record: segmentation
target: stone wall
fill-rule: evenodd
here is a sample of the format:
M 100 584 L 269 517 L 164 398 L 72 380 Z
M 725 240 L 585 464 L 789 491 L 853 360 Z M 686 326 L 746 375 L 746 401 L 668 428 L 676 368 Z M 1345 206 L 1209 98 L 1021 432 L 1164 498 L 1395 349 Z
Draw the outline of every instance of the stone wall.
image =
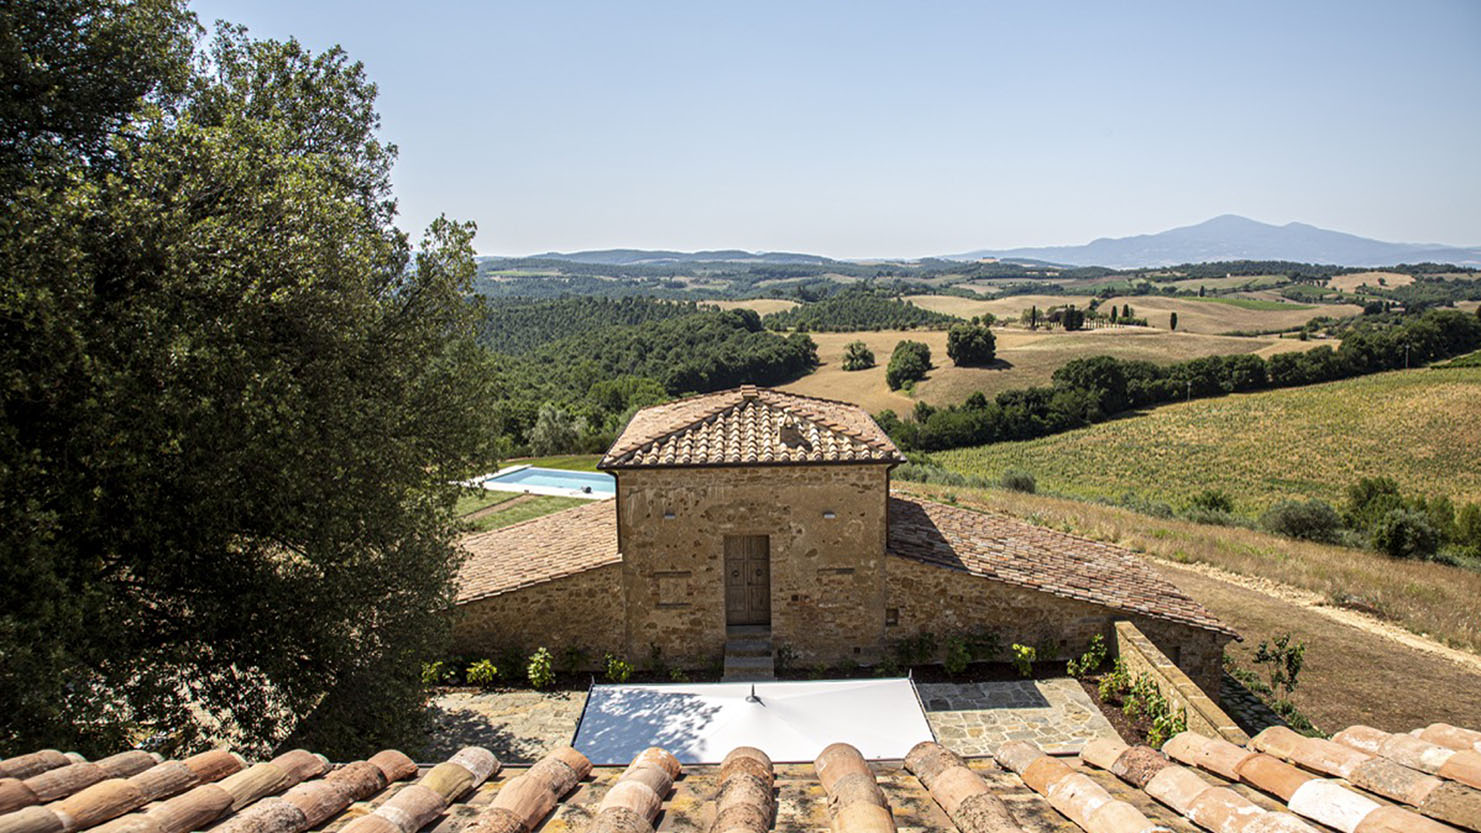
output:
M 1174 710 L 1182 710 L 1185 715 L 1188 729 L 1206 736 L 1225 740 L 1238 745 L 1245 745 L 1250 738 L 1217 704 L 1217 687 L 1212 697 L 1199 687 L 1131 622 L 1121 621 L 1115 623 L 1115 653 L 1124 663 L 1133 680 L 1147 673 Z
M 584 649 L 594 669 L 607 651 L 620 655 L 624 653 L 621 564 L 612 564 L 466 603 L 455 609 L 452 632 L 454 652 L 465 656 L 494 658 L 511 648 L 526 656 L 539 647 L 547 647 L 559 660 L 566 648 L 574 646 Z
M 1082 653 L 1094 635 L 1100 634 L 1111 648 L 1115 643 L 1114 622 L 1130 619 L 1174 660 L 1197 684 L 1216 699 L 1222 667 L 1222 648 L 1229 638 L 1197 627 L 1141 616 L 1133 616 L 1124 611 L 987 579 L 962 571 L 897 556 L 889 556 L 886 601 L 886 640 L 894 645 L 928 632 L 937 636 L 939 652 L 946 637 L 982 628 L 993 631 L 1005 650 L 1013 643 L 1058 649 L 1058 658 L 1068 659 Z
M 724 540 L 727 535 L 768 535 L 770 540 L 771 626 L 774 641 L 794 648 L 801 662 L 875 661 L 883 644 L 883 589 L 888 483 L 887 465 L 842 464 L 617 470 L 618 544 L 623 556 L 622 583 L 628 610 L 626 637 L 629 656 L 648 656 L 651 643 L 663 646 L 667 662 L 705 666 L 723 654 L 725 637 Z

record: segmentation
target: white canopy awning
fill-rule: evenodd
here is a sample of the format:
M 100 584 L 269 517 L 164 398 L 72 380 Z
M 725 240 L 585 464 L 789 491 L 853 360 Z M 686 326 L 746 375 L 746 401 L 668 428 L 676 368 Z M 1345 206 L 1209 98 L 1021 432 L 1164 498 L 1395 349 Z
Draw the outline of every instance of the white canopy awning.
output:
M 591 688 L 573 745 L 597 765 L 625 765 L 648 746 L 661 746 L 686 764 L 718 764 L 729 751 L 739 746 L 757 746 L 776 762 L 811 762 L 829 743 L 844 742 L 856 746 L 866 759 L 902 759 L 913 745 L 934 738 L 911 681 L 905 678 L 892 679 L 698 684 L 596 685 Z

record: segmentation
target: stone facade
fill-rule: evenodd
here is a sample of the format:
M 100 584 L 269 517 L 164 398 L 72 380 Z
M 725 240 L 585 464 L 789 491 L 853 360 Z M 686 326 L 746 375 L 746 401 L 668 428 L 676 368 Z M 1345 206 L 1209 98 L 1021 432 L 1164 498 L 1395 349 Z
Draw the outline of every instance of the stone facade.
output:
M 547 647 L 558 655 L 572 645 L 585 650 L 594 668 L 605 652 L 621 654 L 627 649 L 622 637 L 625 618 L 621 590 L 621 564 L 611 564 L 546 582 L 478 599 L 456 607 L 452 628 L 454 651 L 473 657 L 494 657 L 513 649 L 526 656 L 538 647 Z
M 899 643 L 929 632 L 937 637 L 939 651 L 945 637 L 981 629 L 991 630 L 1005 650 L 1013 643 L 1056 649 L 1060 658 L 1071 658 L 1084 650 L 1094 635 L 1102 635 L 1109 648 L 1115 645 L 1114 622 L 1122 620 L 1132 621 L 1206 691 L 1217 692 L 1222 668 L 1222 650 L 1229 637 L 1189 625 L 1133 615 L 1117 609 L 998 582 L 959 571 L 892 555 L 887 562 L 886 622 L 886 642 Z
M 771 627 L 773 641 L 793 646 L 802 661 L 875 661 L 883 648 L 888 466 L 880 464 L 628 469 L 617 471 L 618 546 L 622 554 L 622 590 L 627 609 L 626 640 L 630 656 L 647 656 L 652 644 L 662 645 L 666 659 L 682 663 L 707 664 L 723 653 L 726 634 L 724 547 L 728 535 L 767 535 L 770 543 Z

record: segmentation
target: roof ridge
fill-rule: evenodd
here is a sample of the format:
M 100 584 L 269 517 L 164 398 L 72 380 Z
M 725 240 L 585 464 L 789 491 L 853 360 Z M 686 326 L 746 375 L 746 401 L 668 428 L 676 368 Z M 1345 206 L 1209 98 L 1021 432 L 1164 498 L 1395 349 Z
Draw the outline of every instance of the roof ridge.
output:
M 628 457 L 639 451 L 690 429 L 696 425 L 712 420 L 728 411 L 733 411 L 745 405 L 750 400 L 743 396 L 737 401 L 719 405 L 690 419 L 681 425 L 668 431 L 647 438 L 622 450 L 612 449 L 603 457 L 603 461 L 610 459 L 614 461 Z
M 741 387 L 728 390 L 698 395 L 653 406 L 667 408 L 682 402 L 708 397 L 716 397 L 720 403 L 711 410 L 703 412 L 675 428 L 665 432 L 621 448 L 614 445 L 603 457 L 604 461 L 610 458 L 622 458 L 660 439 L 665 439 L 686 429 L 745 403 L 748 399 L 741 394 Z M 740 398 L 736 401 L 727 403 L 722 397 L 732 393 Z M 631 419 L 621 433 L 625 432 L 632 422 Z M 641 412 L 641 408 L 632 418 L 634 421 Z

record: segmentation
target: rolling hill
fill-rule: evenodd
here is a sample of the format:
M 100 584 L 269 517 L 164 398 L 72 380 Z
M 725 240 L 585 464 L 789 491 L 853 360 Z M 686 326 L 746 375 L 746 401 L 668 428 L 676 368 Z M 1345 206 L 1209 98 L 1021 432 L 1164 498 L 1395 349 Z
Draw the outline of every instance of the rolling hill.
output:
M 1155 233 L 1118 238 L 1100 238 L 1084 245 L 972 251 L 950 257 L 963 261 L 987 258 L 1030 258 L 1073 266 L 1097 266 L 1120 269 L 1235 260 L 1280 260 L 1348 266 L 1389 266 L 1403 263 L 1442 262 L 1481 267 L 1481 247 L 1457 247 L 1434 244 L 1396 243 L 1381 241 L 1293 222 L 1279 227 L 1235 215 L 1222 215 L 1198 224 Z

